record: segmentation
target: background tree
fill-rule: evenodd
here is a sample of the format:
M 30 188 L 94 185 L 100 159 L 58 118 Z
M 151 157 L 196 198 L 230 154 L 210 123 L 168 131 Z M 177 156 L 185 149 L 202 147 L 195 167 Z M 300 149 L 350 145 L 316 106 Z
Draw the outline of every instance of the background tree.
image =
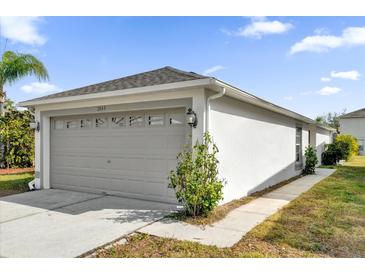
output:
M 34 118 L 32 114 L 28 111 L 20 111 L 15 108 L 9 108 L 3 116 L 0 116 L 0 164 L 0 168 L 19 168 L 32 167 L 34 163 L 34 130 L 30 128 L 30 123 Z
M 340 116 L 345 114 L 346 113 L 346 109 L 345 109 L 338 113 L 336 112 L 328 112 L 328 113 L 321 116 L 317 116 L 315 120 L 316 120 L 317 123 L 325 126 L 329 126 L 335 129 L 336 129 L 337 133 L 339 133 L 339 126 L 340 128 L 339 118 Z
M 4 85 L 10 85 L 24 77 L 29 76 L 34 76 L 40 80 L 48 80 L 49 76 L 47 70 L 41 61 L 39 61 L 34 55 L 17 53 L 10 51 L 5 51 L 2 56 L 0 63 L 0 116 L 4 116 L 4 105 L 6 98 L 6 93 L 4 89 Z

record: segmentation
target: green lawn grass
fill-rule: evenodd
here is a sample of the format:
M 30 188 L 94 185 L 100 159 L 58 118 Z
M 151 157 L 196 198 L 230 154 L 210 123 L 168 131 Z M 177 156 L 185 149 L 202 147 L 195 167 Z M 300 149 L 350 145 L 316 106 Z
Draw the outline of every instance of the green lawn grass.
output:
M 12 194 L 23 192 L 28 190 L 28 185 L 27 185 L 34 177 L 33 173 L 21 173 L 23 174 L 2 175 L 0 175 L 0 197 Z
M 231 248 L 220 248 L 198 244 L 193 242 L 161 238 L 142 234 L 136 234 L 127 238 L 127 243 L 123 245 L 115 245 L 111 248 L 98 250 L 95 256 L 100 257 L 365 257 L 365 157 L 355 157 L 353 160 L 337 168 L 336 172 L 319 183 L 253 229 Z

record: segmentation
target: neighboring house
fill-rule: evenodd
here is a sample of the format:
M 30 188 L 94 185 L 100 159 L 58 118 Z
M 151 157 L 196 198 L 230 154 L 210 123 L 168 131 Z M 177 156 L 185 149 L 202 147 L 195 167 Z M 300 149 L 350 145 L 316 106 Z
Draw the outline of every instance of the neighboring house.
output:
M 348 134 L 352 135 L 357 138 L 360 148 L 359 146 L 359 151 L 360 155 L 365 155 L 364 147 L 365 137 L 365 108 L 362 109 L 358 110 L 357 110 L 347 114 L 340 116 L 340 133 L 343 134 Z
M 319 147 L 331 141 L 331 130 L 316 125 L 314 120 L 266 101 L 214 78 L 179 70 L 169 67 L 159 69 L 22 102 L 20 106 L 32 108 L 35 112 L 36 121 L 40 123 L 40 131 L 36 133 L 36 177 L 42 188 L 55 188 L 104 193 L 172 203 L 176 202 L 174 192 L 168 188 L 168 172 L 176 167 L 176 156 L 185 147 L 202 139 L 204 132 L 210 132 L 219 148 L 219 176 L 227 180 L 224 192 L 224 202 L 244 196 L 300 174 L 304 165 L 303 152 L 308 145 Z M 188 108 L 195 112 L 197 119 L 196 127 L 186 123 Z

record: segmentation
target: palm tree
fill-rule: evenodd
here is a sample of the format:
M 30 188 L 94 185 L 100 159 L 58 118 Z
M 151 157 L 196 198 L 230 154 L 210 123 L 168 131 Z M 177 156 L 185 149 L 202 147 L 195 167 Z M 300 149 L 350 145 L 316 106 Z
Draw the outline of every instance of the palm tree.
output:
M 49 77 L 47 70 L 41 61 L 39 61 L 34 55 L 17 53 L 10 51 L 5 51 L 2 56 L 0 63 L 0 116 L 4 115 L 4 104 L 6 97 L 6 93 L 3 87 L 7 84 L 10 85 L 17 81 L 26 76 L 34 76 L 38 78 L 38 80 L 47 80 Z

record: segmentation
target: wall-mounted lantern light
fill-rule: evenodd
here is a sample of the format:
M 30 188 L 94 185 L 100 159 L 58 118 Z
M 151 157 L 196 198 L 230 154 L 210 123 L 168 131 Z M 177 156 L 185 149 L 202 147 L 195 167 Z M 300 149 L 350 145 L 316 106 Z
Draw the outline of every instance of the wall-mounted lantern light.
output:
M 40 123 L 37 121 L 33 122 L 30 123 L 30 128 L 33 129 L 35 129 L 38 133 L 40 130 Z
M 189 108 L 186 114 L 186 118 L 187 124 L 188 124 L 192 127 L 196 128 L 198 122 L 197 120 L 197 116 L 195 112 L 190 108 Z

